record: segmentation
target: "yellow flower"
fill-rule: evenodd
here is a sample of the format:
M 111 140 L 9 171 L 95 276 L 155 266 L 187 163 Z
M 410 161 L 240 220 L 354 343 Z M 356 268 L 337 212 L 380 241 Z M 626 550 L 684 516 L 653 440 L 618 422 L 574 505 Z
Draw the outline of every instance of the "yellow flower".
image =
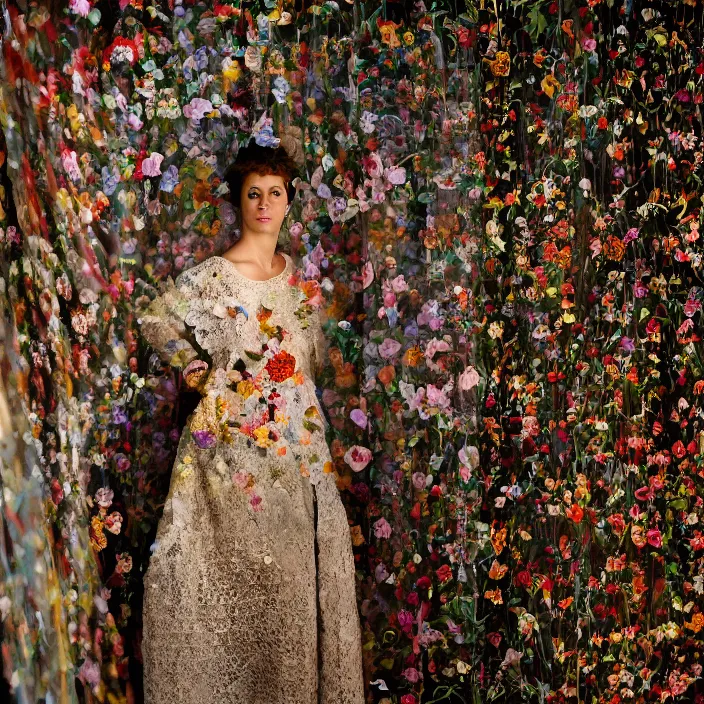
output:
M 543 90 L 548 96 L 548 97 L 552 98 L 556 90 L 560 89 L 561 85 L 559 81 L 551 74 L 547 74 L 541 82 L 541 86 Z
M 253 432 L 256 444 L 260 447 L 266 448 L 271 446 L 273 443 L 269 436 L 269 428 L 265 425 L 256 428 Z
M 381 41 L 387 44 L 391 48 L 395 48 L 400 46 L 400 42 L 396 34 L 394 26 L 388 25 L 383 25 L 379 28 L 381 35 Z
M 408 31 L 403 34 L 403 39 L 406 45 L 411 45 L 414 41 L 414 36 L 412 32 Z
M 242 380 L 237 385 L 237 393 L 243 396 L 244 399 L 246 399 L 254 393 L 255 393 L 256 389 L 254 385 L 251 381 L 247 380 Z
M 511 59 L 509 53 L 504 51 L 497 52 L 494 60 L 489 62 L 493 76 L 508 76 L 510 72 Z

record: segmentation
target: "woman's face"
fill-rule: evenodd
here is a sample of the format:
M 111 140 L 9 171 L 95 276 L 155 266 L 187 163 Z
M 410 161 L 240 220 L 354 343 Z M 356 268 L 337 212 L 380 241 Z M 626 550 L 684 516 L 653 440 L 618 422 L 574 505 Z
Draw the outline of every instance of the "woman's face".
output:
M 288 202 L 283 177 L 276 175 L 267 175 L 263 176 L 255 173 L 249 173 L 242 184 L 240 200 L 243 227 L 254 233 L 271 233 L 278 236 L 285 215 Z

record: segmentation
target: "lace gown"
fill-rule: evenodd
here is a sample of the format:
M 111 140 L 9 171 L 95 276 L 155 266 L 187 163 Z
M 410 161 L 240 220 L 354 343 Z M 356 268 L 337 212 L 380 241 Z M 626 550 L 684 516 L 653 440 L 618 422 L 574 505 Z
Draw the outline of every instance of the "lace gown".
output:
M 231 262 L 219 256 L 208 259 L 170 281 L 141 317 L 143 335 L 164 361 L 180 368 L 195 359 L 206 359 L 210 370 L 200 388 L 202 396 L 180 439 L 166 503 L 145 580 L 142 654 L 146 704 L 364 704 L 361 646 L 351 536 L 324 433 L 326 423 L 315 394 L 314 375 L 322 359 L 325 344 L 316 303 L 320 300 L 318 284 L 300 281 L 287 254 L 284 272 L 264 282 L 246 279 Z

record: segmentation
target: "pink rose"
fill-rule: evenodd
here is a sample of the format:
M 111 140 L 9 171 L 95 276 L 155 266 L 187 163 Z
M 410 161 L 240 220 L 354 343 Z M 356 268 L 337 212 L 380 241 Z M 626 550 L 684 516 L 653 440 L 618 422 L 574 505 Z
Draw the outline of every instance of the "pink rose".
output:
M 647 536 L 647 542 L 652 546 L 659 549 L 662 545 L 662 535 L 658 529 L 652 529 L 647 531 L 646 538 Z
M 345 462 L 356 472 L 362 471 L 372 459 L 372 454 L 369 449 L 358 445 L 354 445 L 348 449 L 344 456 Z
M 461 390 L 468 391 L 477 386 L 480 380 L 480 376 L 474 367 L 469 365 L 459 377 L 459 383 Z
M 406 181 L 406 172 L 405 168 L 397 166 L 393 166 L 386 169 L 385 175 L 388 182 L 394 185 L 403 185 Z

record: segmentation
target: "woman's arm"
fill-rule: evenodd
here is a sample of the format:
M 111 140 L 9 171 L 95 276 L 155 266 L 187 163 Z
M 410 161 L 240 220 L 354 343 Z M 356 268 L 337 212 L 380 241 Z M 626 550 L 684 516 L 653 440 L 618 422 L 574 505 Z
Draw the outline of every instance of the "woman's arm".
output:
M 208 364 L 202 357 L 202 353 L 184 320 L 189 310 L 189 300 L 198 293 L 195 281 L 184 271 L 173 281 L 170 277 L 162 287 L 158 296 L 152 300 L 141 317 L 141 333 L 146 341 L 158 354 L 162 361 L 174 368 L 182 369 L 184 373 L 184 380 L 190 388 L 198 389 L 207 376 Z

